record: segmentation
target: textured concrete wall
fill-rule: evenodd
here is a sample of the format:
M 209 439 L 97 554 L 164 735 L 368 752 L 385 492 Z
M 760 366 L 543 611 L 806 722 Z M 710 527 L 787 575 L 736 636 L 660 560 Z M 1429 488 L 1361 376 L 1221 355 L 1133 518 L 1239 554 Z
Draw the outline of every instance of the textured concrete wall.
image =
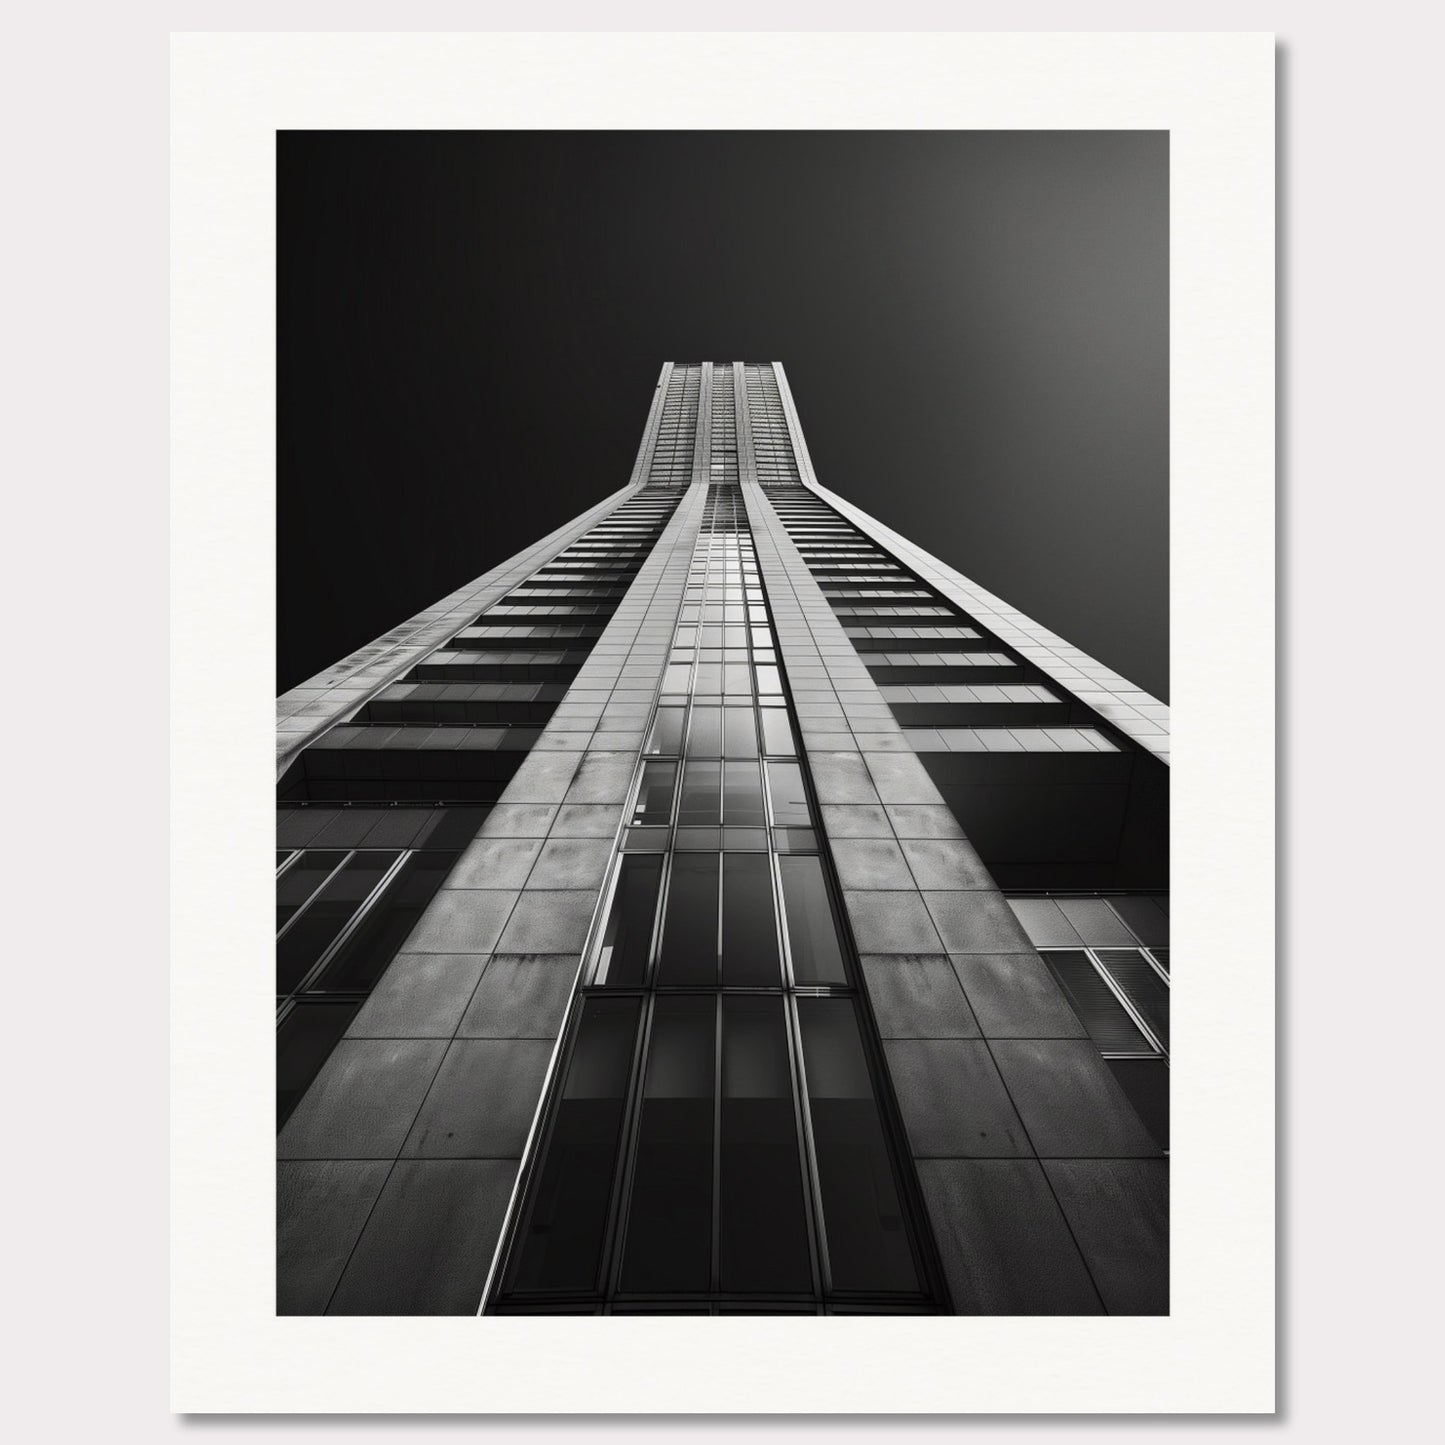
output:
M 280 1135 L 280 1272 L 283 1311 L 343 1313 L 470 1313 L 477 1310 L 554 1053 L 643 743 L 644 727 L 662 674 L 705 504 L 706 488 L 694 488 L 682 502 L 539 740 Z
M 916 756 L 761 487 L 743 488 L 806 751 L 897 1101 L 953 1300 L 958 1313 L 1063 1314 L 1167 1311 L 1167 1166 Z

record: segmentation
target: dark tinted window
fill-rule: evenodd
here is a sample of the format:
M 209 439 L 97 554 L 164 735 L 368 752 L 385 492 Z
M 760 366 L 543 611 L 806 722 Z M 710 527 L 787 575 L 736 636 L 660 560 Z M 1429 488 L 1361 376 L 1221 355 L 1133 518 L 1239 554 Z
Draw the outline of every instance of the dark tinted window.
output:
M 296 918 L 277 944 L 278 993 L 291 992 L 351 920 L 358 909 L 399 855 L 391 852 L 355 853 L 322 888 L 305 911 Z
M 313 987 L 334 991 L 369 991 L 415 927 L 424 910 L 452 868 L 456 854 L 425 852 L 410 855 Z
M 702 1292 L 710 1289 L 712 1269 L 712 1230 L 715 1019 L 716 1003 L 714 996 L 660 996 L 655 1003 L 649 1041 L 621 1286 L 627 1292 Z
M 678 767 L 674 762 L 647 762 L 644 766 L 632 822 L 642 824 L 659 824 L 671 821 L 673 797 Z
M 1152 1047 L 1085 952 L 1072 950 L 1044 950 L 1042 956 L 1092 1039 L 1101 1051 L 1127 1053 L 1153 1052 Z
M 719 1252 L 721 1288 L 725 1291 L 805 1292 L 813 1289 L 783 1001 L 765 996 L 724 996 L 723 1002 Z
M 673 859 L 658 970 L 658 983 L 665 985 L 714 985 L 717 980 L 718 885 L 719 857 L 713 853 L 677 854 Z
M 634 998 L 586 997 L 544 1160 L 510 1275 L 513 1290 L 588 1292 L 597 1289 L 600 1258 L 631 1065 L 640 1003 Z
M 635 986 L 644 981 L 649 956 L 663 861 L 661 855 L 631 855 L 622 859 L 612 902 L 597 958 L 594 982 L 616 986 Z
M 278 932 L 311 896 L 330 873 L 346 856 L 345 851 L 306 850 L 277 880 L 277 907 L 276 924 Z
M 780 986 L 780 965 L 769 858 L 764 853 L 733 853 L 723 856 L 722 977 L 724 986 Z
M 919 1282 L 908 1241 L 899 1191 L 887 1151 L 882 1124 L 864 1055 L 853 1004 L 849 999 L 800 998 L 798 1004 L 808 1096 L 822 1200 L 829 1271 L 834 1289 L 915 1291 Z
M 834 918 L 819 857 L 809 855 L 788 855 L 779 859 L 790 952 L 795 982 L 802 984 L 840 984 L 847 981 Z

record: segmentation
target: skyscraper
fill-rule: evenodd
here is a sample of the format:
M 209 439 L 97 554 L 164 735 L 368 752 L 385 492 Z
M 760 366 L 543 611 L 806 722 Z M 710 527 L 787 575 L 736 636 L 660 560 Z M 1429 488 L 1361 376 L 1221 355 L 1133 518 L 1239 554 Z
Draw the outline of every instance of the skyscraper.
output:
M 780 364 L 664 364 L 629 484 L 534 546 L 281 698 L 278 709 L 278 1308 L 285 1313 L 1167 1313 L 1168 708 L 817 483 Z

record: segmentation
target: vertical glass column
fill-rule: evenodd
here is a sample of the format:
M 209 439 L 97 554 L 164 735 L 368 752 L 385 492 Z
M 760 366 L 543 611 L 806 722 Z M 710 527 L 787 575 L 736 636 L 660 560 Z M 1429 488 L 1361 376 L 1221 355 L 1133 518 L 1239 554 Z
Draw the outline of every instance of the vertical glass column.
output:
M 876 1079 L 831 867 L 823 852 L 740 488 L 712 485 L 667 664 L 637 774 L 631 811 L 615 855 L 609 893 L 588 952 L 537 1148 L 529 1164 L 491 1309 L 501 1312 L 700 1313 L 928 1310 L 931 1295 Z M 582 1099 L 608 1101 L 582 1136 L 573 1123 Z M 598 1066 L 598 1010 L 606 1008 L 607 1068 Z

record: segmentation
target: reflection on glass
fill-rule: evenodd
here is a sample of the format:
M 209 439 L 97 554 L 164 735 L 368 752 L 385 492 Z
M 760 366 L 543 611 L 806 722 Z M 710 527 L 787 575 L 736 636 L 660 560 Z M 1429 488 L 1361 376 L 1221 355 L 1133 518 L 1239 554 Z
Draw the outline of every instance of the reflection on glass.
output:
M 766 821 L 763 800 L 761 776 L 756 762 L 729 760 L 724 765 L 723 821 L 727 824 L 742 826 L 763 826 Z
M 658 968 L 659 985 L 715 985 L 717 978 L 718 882 L 719 859 L 717 854 L 680 853 L 673 860 Z
M 689 734 L 687 750 L 689 757 L 718 757 L 722 751 L 722 709 L 716 706 L 694 706 Z
M 773 822 L 775 826 L 809 825 L 811 819 L 800 767 L 797 763 L 769 761 L 767 765 L 768 788 L 772 807 Z
M 399 857 L 397 852 L 355 852 L 345 865 L 335 873 L 277 943 L 278 994 L 292 992 L 350 922 L 360 906 Z
M 724 986 L 779 986 L 780 965 L 769 859 L 766 854 L 729 853 L 723 859 L 722 954 L 722 979 Z
M 277 882 L 277 903 L 276 926 L 278 932 L 346 856 L 345 851 L 320 850 L 306 850 Z
M 790 953 L 795 981 L 800 984 L 843 984 L 846 979 L 836 926 L 820 861 L 816 855 L 788 855 L 779 858 Z
M 621 1284 L 627 1292 L 701 1292 L 710 1289 L 712 1269 L 713 1107 L 716 997 L 683 995 L 657 997 L 649 1039 Z
M 754 713 L 751 707 L 730 707 L 725 708 L 725 756 L 735 758 L 752 758 L 758 756 L 758 747 Z
M 776 707 L 760 709 L 765 751 L 768 755 L 788 757 L 796 755 L 796 746 L 790 721 L 785 709 Z
M 584 1294 L 597 1290 L 601 1251 L 631 1066 L 640 1002 L 635 997 L 585 997 L 559 1104 L 525 1224 L 509 1272 L 509 1289 L 528 1292 L 565 1290 Z
M 723 997 L 722 1098 L 721 1102 L 719 1256 L 721 1289 L 732 1292 L 807 1292 L 812 1284 L 783 1000 L 765 996 L 736 995 Z
M 1041 954 L 1096 1046 L 1104 1053 L 1145 1054 L 1156 1052 L 1084 950 L 1044 949 Z
M 862 1047 L 854 1006 L 849 999 L 799 998 L 798 1007 L 808 1097 L 826 1232 L 827 1253 L 832 1286 L 841 1290 L 917 1291 L 919 1283 L 907 1237 L 899 1190 L 888 1155 L 882 1125 Z
M 644 764 L 641 782 L 632 820 L 633 824 L 664 824 L 671 820 L 673 794 L 677 773 L 677 764 L 673 762 L 651 761 Z
M 678 813 L 679 826 L 699 826 L 716 825 L 720 823 L 721 762 L 716 761 L 689 759 L 684 768 L 682 792 Z
M 661 855 L 625 855 L 621 862 L 611 907 L 596 958 L 594 981 L 597 985 L 636 986 L 645 980 L 663 861 Z
M 454 864 L 454 854 L 425 851 L 410 854 L 331 961 L 313 987 L 328 991 L 369 991 L 400 949 Z
M 680 753 L 685 709 L 680 707 L 660 707 L 656 713 L 645 751 L 650 754 L 662 754 L 674 757 Z
M 1136 950 L 1108 950 L 1099 952 L 1098 956 L 1128 1000 L 1167 1052 L 1169 1046 L 1169 986 Z

